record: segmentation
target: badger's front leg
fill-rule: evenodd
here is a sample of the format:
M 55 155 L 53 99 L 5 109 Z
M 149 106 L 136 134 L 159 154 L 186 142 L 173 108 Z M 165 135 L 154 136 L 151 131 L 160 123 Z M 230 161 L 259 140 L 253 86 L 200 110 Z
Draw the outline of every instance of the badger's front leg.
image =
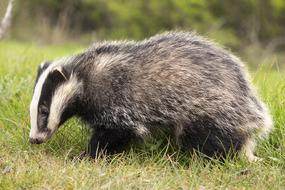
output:
M 136 139 L 136 135 L 131 130 L 125 129 L 114 129 L 102 127 L 98 127 L 97 129 L 93 131 L 89 145 L 88 150 L 89 155 L 93 158 L 97 158 L 101 155 L 108 154 L 108 155 L 118 153 L 120 153 L 127 149 L 132 142 Z

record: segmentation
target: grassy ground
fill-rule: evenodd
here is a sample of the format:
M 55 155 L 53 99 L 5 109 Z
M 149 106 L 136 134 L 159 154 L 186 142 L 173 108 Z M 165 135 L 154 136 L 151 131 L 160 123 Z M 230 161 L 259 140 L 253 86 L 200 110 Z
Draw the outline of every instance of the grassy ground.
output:
M 282 71 L 268 71 L 264 69 L 253 73 L 254 82 L 265 101 L 269 106 L 274 117 L 275 129 L 268 140 L 260 143 L 257 149 L 257 155 L 265 159 L 261 162 L 248 164 L 244 159 L 227 160 L 223 164 L 215 160 L 211 161 L 203 159 L 195 154 L 180 153 L 175 149 L 159 141 L 139 148 L 132 149 L 130 152 L 104 159 L 93 161 L 86 159 L 80 160 L 75 157 L 86 148 L 87 138 L 87 132 L 78 121 L 73 120 L 67 123 L 48 143 L 41 145 L 30 145 L 28 141 L 29 125 L 29 117 L 28 108 L 32 93 L 33 83 L 37 66 L 42 61 L 73 53 L 81 49 L 72 45 L 60 47 L 42 47 L 12 42 L 0 42 L 0 49 L 0 184 L 0 189 L 114 189 L 238 189 L 284 189 L 285 185 L 285 76 Z

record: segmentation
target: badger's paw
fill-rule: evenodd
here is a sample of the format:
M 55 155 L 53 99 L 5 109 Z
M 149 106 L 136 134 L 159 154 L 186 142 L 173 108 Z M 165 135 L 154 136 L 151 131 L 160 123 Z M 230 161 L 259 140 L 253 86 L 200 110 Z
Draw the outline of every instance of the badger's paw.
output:
M 248 161 L 252 163 L 255 162 L 259 162 L 263 161 L 263 159 L 259 157 L 252 155 L 248 156 L 247 157 Z

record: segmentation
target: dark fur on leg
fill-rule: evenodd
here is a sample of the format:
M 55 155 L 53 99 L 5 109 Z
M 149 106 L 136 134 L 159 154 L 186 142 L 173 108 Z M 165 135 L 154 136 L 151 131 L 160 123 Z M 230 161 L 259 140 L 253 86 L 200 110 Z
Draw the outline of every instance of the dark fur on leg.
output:
M 101 156 L 99 155 L 110 155 L 123 152 L 123 151 L 128 150 L 127 149 L 132 142 L 136 139 L 136 135 L 130 130 L 126 129 L 113 129 L 101 127 L 94 130 L 94 131 L 91 138 L 88 149 L 88 152 L 91 158 L 97 158 Z
M 183 149 L 193 148 L 206 155 L 206 156 L 220 158 L 225 158 L 228 156 L 233 156 L 235 152 L 240 151 L 246 140 L 245 135 L 240 134 L 240 136 L 238 131 L 230 131 L 222 130 L 214 125 L 210 123 L 204 123 L 200 121 L 199 122 L 195 122 L 189 126 L 185 128 L 183 132 L 178 139 Z

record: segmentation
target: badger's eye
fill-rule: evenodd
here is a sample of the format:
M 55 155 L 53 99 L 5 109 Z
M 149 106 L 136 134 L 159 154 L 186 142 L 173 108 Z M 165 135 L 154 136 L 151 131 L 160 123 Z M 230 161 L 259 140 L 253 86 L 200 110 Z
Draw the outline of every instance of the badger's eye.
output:
M 45 106 L 40 106 L 39 109 L 39 113 L 42 115 L 47 116 L 49 113 L 49 111 L 47 107 Z

